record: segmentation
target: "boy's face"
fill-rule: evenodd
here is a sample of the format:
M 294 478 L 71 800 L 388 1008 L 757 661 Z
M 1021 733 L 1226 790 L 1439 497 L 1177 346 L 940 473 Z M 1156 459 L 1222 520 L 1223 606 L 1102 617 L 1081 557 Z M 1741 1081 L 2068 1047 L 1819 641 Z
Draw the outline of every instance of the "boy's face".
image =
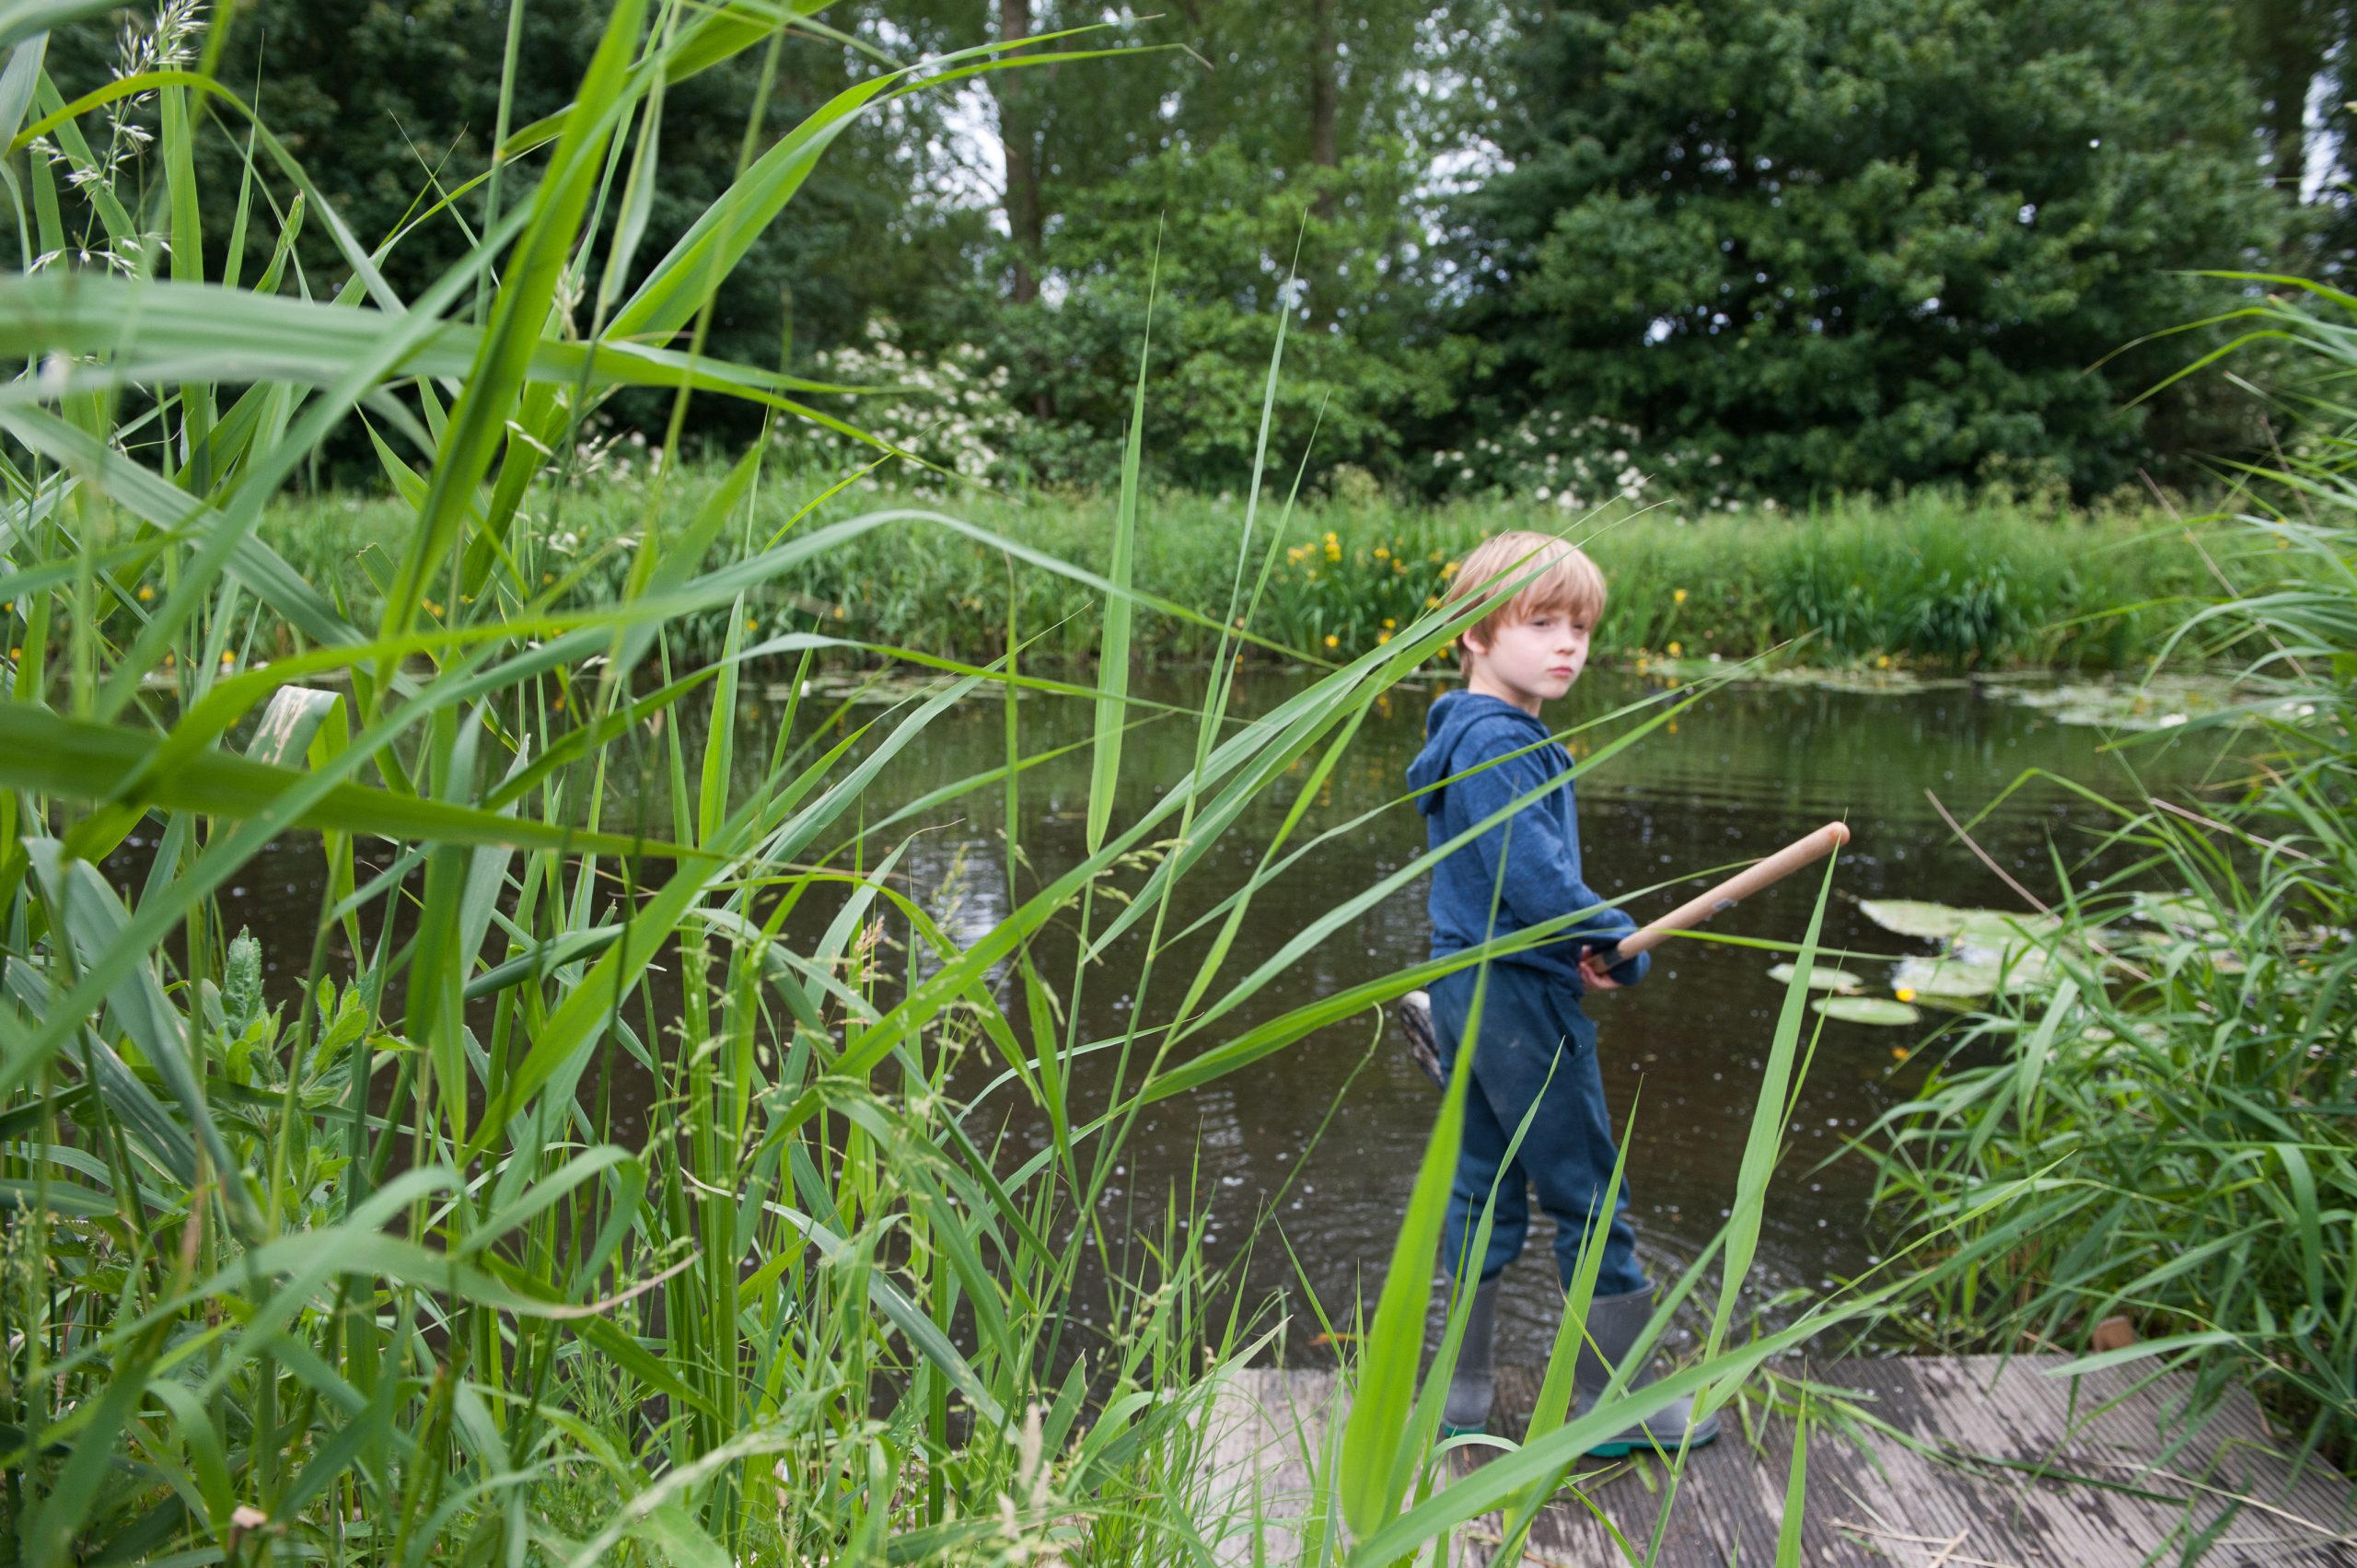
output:
M 1526 620 L 1499 627 L 1486 646 L 1468 636 L 1468 645 L 1473 655 L 1468 687 L 1498 697 L 1536 715 L 1544 702 L 1562 696 L 1582 674 L 1588 655 L 1591 627 L 1587 619 L 1563 608 L 1541 608 Z

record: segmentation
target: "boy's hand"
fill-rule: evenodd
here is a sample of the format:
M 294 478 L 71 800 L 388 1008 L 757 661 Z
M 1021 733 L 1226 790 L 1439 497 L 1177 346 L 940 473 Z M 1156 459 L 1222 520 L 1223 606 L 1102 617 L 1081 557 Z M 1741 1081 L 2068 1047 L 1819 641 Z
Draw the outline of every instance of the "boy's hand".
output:
M 1621 982 L 1612 978 L 1608 971 L 1610 964 L 1615 961 L 1609 950 L 1592 950 L 1582 958 L 1579 968 L 1584 983 L 1592 990 L 1609 991 L 1625 988 Z

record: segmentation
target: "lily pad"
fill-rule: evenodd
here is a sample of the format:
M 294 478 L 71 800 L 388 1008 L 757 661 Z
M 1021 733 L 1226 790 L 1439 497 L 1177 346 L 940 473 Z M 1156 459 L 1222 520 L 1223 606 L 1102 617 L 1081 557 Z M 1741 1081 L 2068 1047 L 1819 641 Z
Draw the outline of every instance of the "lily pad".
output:
M 2137 682 L 2111 681 L 2042 683 L 1991 683 L 1991 694 L 2043 711 L 2059 723 L 2120 730 L 2162 730 L 2200 720 L 2245 723 L 2280 705 L 2252 701 L 2252 695 L 2223 677 L 2159 675 Z
M 1863 1024 L 1897 1027 L 1917 1025 L 1921 1020 L 1921 1014 L 1915 1007 L 1893 999 L 1853 995 L 1832 995 L 1812 1003 L 1815 1010 L 1829 1017 Z
M 1864 982 L 1861 978 L 1836 968 L 1811 966 L 1803 983 L 1807 989 L 1846 993 L 1857 992 L 1863 989 Z M 1800 971 L 1792 963 L 1775 965 L 1769 972 L 1771 978 L 1782 983 L 1789 984 Z
M 1924 900 L 1870 900 L 1860 901 L 1860 910 L 1877 924 L 1898 935 L 1954 942 L 1968 947 L 2000 952 L 2026 946 L 2058 926 L 2052 916 L 1982 908 L 1951 906 Z
M 1902 960 L 1893 971 L 1892 990 L 1954 997 L 1986 996 L 2001 991 L 2014 993 L 2036 990 L 2043 983 L 2049 966 L 2043 951 L 2026 948 L 2012 955 L 2010 963 L 1996 956 L 1974 954 L 1933 958 L 1912 958 Z

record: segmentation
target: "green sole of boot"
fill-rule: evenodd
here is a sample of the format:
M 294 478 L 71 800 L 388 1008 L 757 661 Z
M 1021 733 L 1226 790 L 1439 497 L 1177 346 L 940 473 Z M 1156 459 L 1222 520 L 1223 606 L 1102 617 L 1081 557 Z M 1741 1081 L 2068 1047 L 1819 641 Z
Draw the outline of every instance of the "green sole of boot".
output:
M 1657 1450 L 1666 1455 L 1675 1455 L 1676 1449 L 1672 1445 L 1656 1443 L 1647 1438 L 1608 1440 L 1585 1451 L 1585 1457 L 1596 1458 L 1617 1458 L 1638 1453 L 1652 1453 Z M 1705 1434 L 1689 1438 L 1686 1445 L 1688 1453 L 1709 1446 L 1717 1440 L 1720 1431 L 1714 1426 Z

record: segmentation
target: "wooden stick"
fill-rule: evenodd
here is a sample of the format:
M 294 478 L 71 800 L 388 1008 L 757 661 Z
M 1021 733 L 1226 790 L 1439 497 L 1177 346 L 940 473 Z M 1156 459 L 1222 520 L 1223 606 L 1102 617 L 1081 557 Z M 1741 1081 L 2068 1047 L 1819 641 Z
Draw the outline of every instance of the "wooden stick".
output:
M 1828 824 L 1730 877 L 1699 896 L 1620 940 L 1610 955 L 1614 962 L 1647 951 L 1673 933 L 1694 927 L 1787 876 L 1827 856 L 1850 840 L 1850 830 L 1839 821 Z

